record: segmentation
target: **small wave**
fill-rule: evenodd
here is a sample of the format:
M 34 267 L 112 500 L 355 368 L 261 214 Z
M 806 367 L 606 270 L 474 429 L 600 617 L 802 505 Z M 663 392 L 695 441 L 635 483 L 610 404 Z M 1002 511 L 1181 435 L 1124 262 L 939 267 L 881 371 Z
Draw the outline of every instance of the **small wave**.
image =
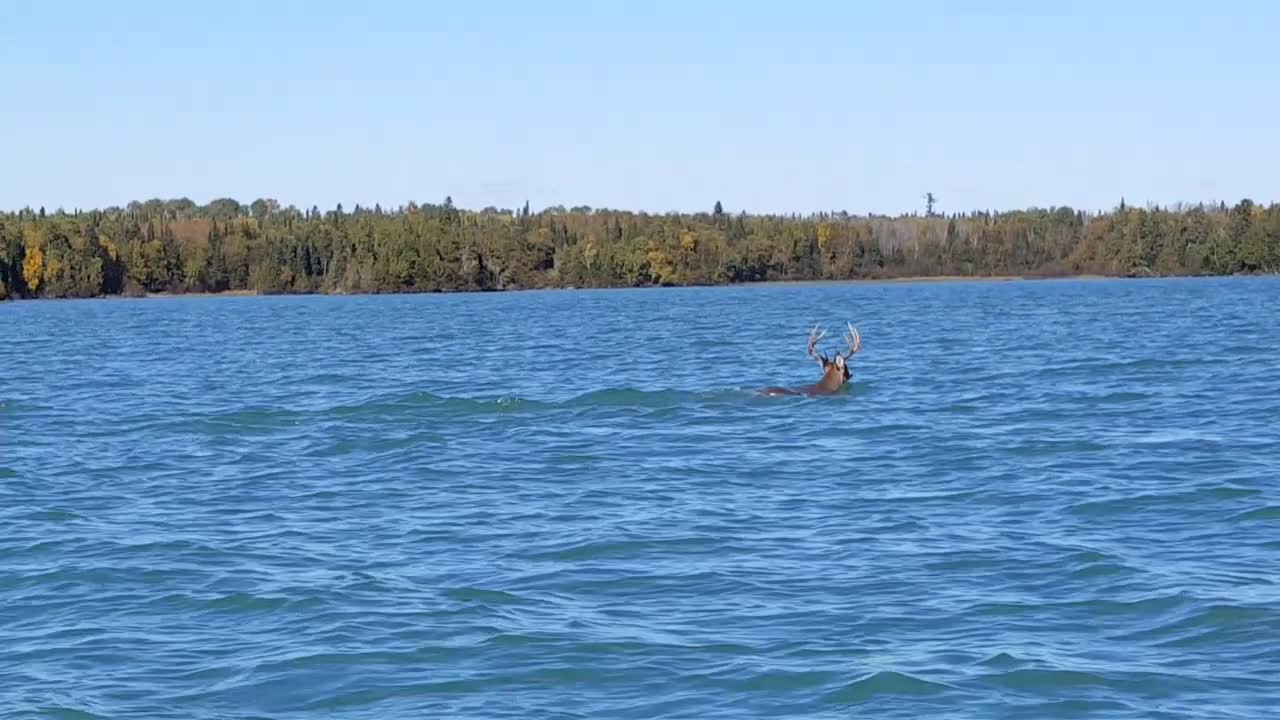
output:
M 746 391 L 732 390 L 707 391 L 663 390 L 641 390 L 629 388 L 613 388 L 588 392 L 565 401 L 561 404 L 568 407 L 632 407 L 656 409 L 675 406 L 707 403 L 714 401 L 734 401 L 744 399 L 747 395 Z
M 1077 579 L 1089 579 L 1117 575 L 1136 575 L 1138 571 L 1114 558 L 1095 551 L 1083 551 L 1066 558 L 1067 567 L 1071 567 L 1070 576 Z
M 70 522 L 84 519 L 81 515 L 73 512 L 58 510 L 46 510 L 32 512 L 20 517 L 19 519 L 29 521 L 59 523 Z M 0 471 L 0 478 L 4 474 Z
M 139 420 L 128 429 L 141 434 L 184 433 L 213 437 L 224 436 L 238 436 L 260 434 L 272 434 L 285 427 L 297 426 L 303 419 L 303 414 L 296 411 L 274 408 L 258 408 L 215 413 L 170 415 Z M 108 437 L 116 431 L 104 431 L 97 436 Z
M 1025 443 L 1007 448 L 1005 452 L 1016 457 L 1033 457 L 1072 454 L 1090 452 L 1101 452 L 1107 450 L 1107 446 L 1090 440 L 1060 440 L 1058 441 L 1044 441 Z
M 18 414 L 22 413 L 35 414 L 43 413 L 55 410 L 50 406 L 17 402 L 9 401 L 0 401 L 0 414 Z
M 1181 445 L 1211 443 L 1221 442 L 1222 438 L 1218 436 L 1199 431 L 1177 429 L 1155 432 L 1151 432 L 1140 435 L 1133 435 L 1127 438 L 1128 442 L 1141 445 Z
M 604 456 L 578 453 L 555 453 L 547 457 L 546 461 L 548 465 L 555 466 L 569 466 L 588 465 L 600 462 L 604 460 Z
M 1131 495 L 1124 495 L 1085 501 L 1073 504 L 1067 510 L 1072 513 L 1088 517 L 1106 516 L 1132 513 L 1139 510 L 1145 511 L 1157 506 L 1177 503 L 1194 497 L 1194 493 L 1140 493 Z
M 954 689 L 950 685 L 924 680 L 904 673 L 893 671 L 880 671 L 846 685 L 827 694 L 824 699 L 827 702 L 843 704 L 854 703 L 861 703 L 883 696 L 915 696 L 939 694 Z
M 390 437 L 368 436 L 344 439 L 326 443 L 311 451 L 313 456 L 326 458 L 354 454 L 369 453 L 380 454 L 424 445 L 448 445 L 448 439 L 438 433 L 429 431 L 420 431 L 401 437 Z
M 1134 707 L 1128 703 L 1112 700 L 1071 699 L 1046 702 L 1032 706 L 1037 712 L 1036 717 L 1093 717 L 1103 713 L 1109 714 L 1119 713 L 1115 716 L 1126 717 L 1134 715 Z
M 578 561 L 624 556 L 640 555 L 670 549 L 686 549 L 702 547 L 720 542 L 712 538 L 694 537 L 680 538 L 620 540 L 590 541 L 578 543 L 559 549 L 529 554 L 525 558 L 533 560 Z
M 461 602 L 489 604 L 499 604 L 508 605 L 525 603 L 526 599 L 506 591 L 469 587 L 460 587 L 447 589 L 444 593 L 446 598 Z
M 546 641 L 542 638 L 534 635 L 512 632 L 500 632 L 492 635 L 484 640 L 484 644 L 495 646 L 502 648 L 522 648 L 527 646 L 536 645 Z
M 1255 521 L 1280 520 L 1280 506 L 1272 505 L 1243 512 L 1231 518 L 1234 521 Z
M 261 408 L 236 411 L 214 415 L 204 419 L 216 425 L 234 428 L 238 432 L 242 432 L 246 429 L 263 430 L 273 430 L 279 427 L 295 424 L 301 419 L 299 412 L 273 408 Z
M 1093 405 L 1122 405 L 1151 400 L 1154 396 L 1148 393 L 1144 393 L 1128 391 L 1118 391 L 1100 395 L 1086 397 L 1086 403 Z
M 1136 371 L 1179 369 L 1193 368 L 1217 364 L 1215 360 L 1200 358 L 1173 359 L 1169 358 L 1143 358 L 1124 361 L 1096 362 L 1083 361 L 1043 368 L 1038 373 L 1043 376 L 1086 374 L 1093 376 L 1109 373 Z
M 1000 652 L 992 656 L 984 659 L 976 663 L 979 665 L 997 668 L 1014 668 L 1026 665 L 1028 661 L 1018 658 L 1011 654 L 1006 652 Z
M 926 431 L 930 429 L 930 426 L 904 423 L 886 423 L 884 424 L 874 425 L 863 428 L 859 433 L 864 437 L 874 437 L 884 435 L 896 435 L 914 432 Z
M 461 416 L 544 409 L 550 406 L 546 403 L 510 396 L 469 398 L 440 395 L 426 391 L 418 391 L 413 393 L 371 398 L 360 402 L 336 406 L 319 412 L 319 416 L 349 420 L 358 420 L 365 417 L 381 418 L 391 415 L 428 409 L 441 411 L 452 416 Z
M 1262 494 L 1261 490 L 1254 488 L 1248 488 L 1232 486 L 1221 486 L 1201 491 L 1217 499 L 1234 499 L 1252 497 Z
M 304 385 L 339 386 L 357 380 L 356 376 L 339 373 L 329 372 L 320 372 L 300 378 L 295 382 Z
M 1269 346 L 1259 345 L 1243 345 L 1238 344 L 1221 347 L 1220 351 L 1222 356 L 1228 358 L 1234 358 L 1240 356 L 1257 355 L 1261 354 L 1270 355 L 1274 353 L 1274 348 Z
M 97 720 L 99 719 L 106 720 L 106 716 L 98 715 L 94 713 L 75 708 L 57 706 L 45 707 L 44 712 L 51 718 L 55 718 L 59 720 Z
M 1274 612 L 1268 609 L 1230 604 L 1214 604 L 1181 616 L 1175 620 L 1119 636 L 1126 641 L 1150 642 L 1157 646 L 1176 647 L 1215 644 L 1254 637 L 1260 641 L 1269 636 L 1268 629 L 1275 624 Z
M 748 402 L 778 400 L 761 394 L 754 388 L 728 388 L 704 390 L 658 389 L 639 389 L 628 386 L 593 390 L 559 400 L 530 399 L 516 395 L 474 396 L 443 395 L 428 391 L 374 397 L 309 413 L 289 410 L 267 410 L 245 411 L 235 414 L 197 418 L 198 421 L 236 426 L 242 424 L 251 429 L 269 429 L 274 426 L 295 424 L 304 417 L 356 420 L 366 417 L 382 419 L 389 415 L 427 409 L 446 413 L 452 417 L 507 413 L 538 412 L 560 409 L 585 409 L 606 408 L 651 410 L 659 413 L 686 407 L 705 407 L 716 403 L 738 406 Z M 849 395 L 860 392 L 854 388 Z
M 1188 594 L 1181 592 L 1152 596 L 1129 601 L 1121 600 L 1089 600 L 1069 603 L 1064 606 L 1076 608 L 1091 616 L 1104 617 L 1118 617 L 1149 618 L 1183 608 L 1192 601 Z
M 1023 668 L 986 676 L 986 681 L 1013 690 L 1051 691 L 1071 687 L 1106 687 L 1110 684 L 1105 677 L 1091 672 L 1075 670 L 1053 669 L 1038 669 Z
M 234 613 L 251 613 L 274 610 L 285 606 L 289 603 L 289 599 L 280 597 L 267 597 L 245 592 L 238 592 L 209 600 L 205 603 L 210 609 Z
M 774 670 L 766 672 L 755 673 L 734 682 L 741 690 L 753 692 L 784 692 L 819 687 L 828 684 L 839 676 L 834 670 L 807 670 L 799 671 Z
M 349 419 L 365 415 L 377 416 L 409 410 L 424 409 L 438 410 L 457 416 L 484 414 L 545 411 L 563 408 L 577 409 L 596 408 L 627 408 L 661 410 L 717 402 L 738 403 L 754 395 L 746 390 L 689 391 L 685 390 L 644 390 L 621 387 L 590 391 L 566 399 L 553 401 L 532 399 L 511 395 L 485 397 L 447 396 L 424 391 L 403 395 L 371 399 L 363 402 L 339 406 L 327 410 L 322 414 Z

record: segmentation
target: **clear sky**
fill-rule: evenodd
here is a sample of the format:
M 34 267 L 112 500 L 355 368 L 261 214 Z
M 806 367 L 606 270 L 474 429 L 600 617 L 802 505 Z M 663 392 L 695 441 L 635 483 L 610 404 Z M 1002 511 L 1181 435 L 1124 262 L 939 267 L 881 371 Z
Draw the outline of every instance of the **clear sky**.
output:
M 275 199 L 298 207 L 441 201 L 447 194 L 463 207 L 575 204 L 652 211 L 709 209 L 718 199 L 732 212 L 902 212 L 922 209 L 924 192 L 935 193 L 940 211 L 1061 205 L 1100 210 L 1128 202 L 1280 200 L 1280 2 L 1238 2 L 817 1 L 737 0 L 379 2 L 276 0 L 211 2 L 0 0 L 0 206 L 96 207 L 156 197 Z

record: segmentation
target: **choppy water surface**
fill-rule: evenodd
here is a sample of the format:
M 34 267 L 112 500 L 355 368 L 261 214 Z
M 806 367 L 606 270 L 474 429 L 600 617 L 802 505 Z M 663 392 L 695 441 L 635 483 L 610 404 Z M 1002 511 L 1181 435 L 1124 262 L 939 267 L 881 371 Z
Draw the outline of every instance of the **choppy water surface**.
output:
M 1280 685 L 1280 280 L 1214 280 L 842 285 L 383 297 L 217 298 L 0 304 L 0 712 L 17 718 L 495 718 L 1009 717 L 1259 718 L 1273 713 Z M 821 399 L 758 397 L 751 388 L 816 380 L 803 346 L 810 323 L 837 327 L 850 318 L 865 338 L 848 395 Z

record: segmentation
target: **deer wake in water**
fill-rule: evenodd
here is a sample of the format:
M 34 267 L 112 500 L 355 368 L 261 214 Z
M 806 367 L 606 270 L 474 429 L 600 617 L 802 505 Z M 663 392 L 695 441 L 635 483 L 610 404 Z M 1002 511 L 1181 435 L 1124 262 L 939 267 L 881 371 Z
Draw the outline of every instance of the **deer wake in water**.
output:
M 801 395 L 805 396 L 838 394 L 851 377 L 848 362 L 851 357 L 859 351 L 861 344 L 860 335 L 855 327 L 846 322 L 848 331 L 844 337 L 849 348 L 847 353 L 836 352 L 830 359 L 824 354 L 819 354 L 814 347 L 826 335 L 826 331 L 816 327 L 810 330 L 807 349 L 808 355 L 818 362 L 823 372 L 822 378 L 813 384 L 795 388 L 771 387 L 759 391 L 766 395 Z

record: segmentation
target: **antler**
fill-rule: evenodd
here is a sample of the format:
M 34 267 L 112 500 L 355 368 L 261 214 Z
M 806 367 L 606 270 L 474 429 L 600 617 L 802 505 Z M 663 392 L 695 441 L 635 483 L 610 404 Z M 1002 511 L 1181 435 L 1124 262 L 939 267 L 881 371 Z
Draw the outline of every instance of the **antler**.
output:
M 827 362 L 826 357 L 815 352 L 815 346 L 826 334 L 826 330 L 816 326 L 810 331 L 808 340 L 807 351 L 808 355 L 820 363 L 825 366 Z
M 861 344 L 860 334 L 852 324 L 847 322 L 848 331 L 844 337 L 849 347 L 848 353 L 843 355 L 846 360 L 859 351 Z

